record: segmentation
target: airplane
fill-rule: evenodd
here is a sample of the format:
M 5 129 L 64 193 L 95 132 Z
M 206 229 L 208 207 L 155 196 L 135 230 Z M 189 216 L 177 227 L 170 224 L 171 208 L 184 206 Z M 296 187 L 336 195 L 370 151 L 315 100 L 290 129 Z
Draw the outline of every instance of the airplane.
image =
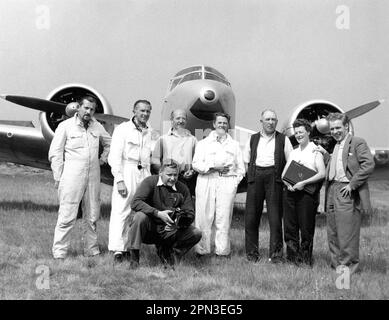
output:
M 279 130 L 292 137 L 291 124 L 296 117 L 306 117 L 311 121 L 317 141 L 331 145 L 331 139 L 327 139 L 322 118 L 330 111 L 368 110 L 383 100 L 355 109 L 356 105 L 382 98 L 389 91 L 389 83 L 384 71 L 389 70 L 387 38 L 385 32 L 389 25 L 389 20 L 380 17 L 389 9 L 389 4 L 382 2 L 371 5 L 352 6 L 333 0 L 320 3 L 304 0 L 298 6 L 286 4 L 282 1 L 257 1 L 244 4 L 231 0 L 209 1 L 133 1 L 119 0 L 113 5 L 108 1 L 47 1 L 45 5 L 27 1 L 21 5 L 10 0 L 0 1 L 0 28 L 4 31 L 0 37 L 0 71 L 0 89 L 9 98 L 13 94 L 30 97 L 44 97 L 52 103 L 61 103 L 61 110 L 82 93 L 90 93 L 100 100 L 98 114 L 111 133 L 117 121 L 125 121 L 131 112 L 131 102 L 144 97 L 152 101 L 153 109 L 150 121 L 162 134 L 169 125 L 168 114 L 174 106 L 187 108 L 192 132 L 199 139 L 207 133 L 210 113 L 221 109 L 233 115 L 231 123 L 235 138 L 242 144 L 258 129 L 260 111 L 267 107 L 274 109 L 279 117 Z M 67 116 L 62 111 L 40 110 L 45 104 L 40 101 L 37 105 L 39 112 L 39 126 L 34 120 L 37 108 L 22 109 L 7 101 L 0 100 L 0 156 L 0 160 L 48 169 L 47 152 L 56 125 Z M 388 136 L 384 130 L 388 125 L 387 108 L 382 107 L 353 119 L 351 131 L 366 139 L 374 155 L 377 168 L 389 168 Z M 173 74 L 164 99 L 163 87 L 168 74 Z M 104 181 L 110 184 L 109 167 L 102 168 Z M 193 65 L 194 60 L 205 63 Z M 199 86 L 200 81 L 208 84 Z
M 82 84 L 67 84 L 57 88 L 50 92 L 46 99 L 32 97 L 9 95 L 0 95 L 3 99 L 25 107 L 41 111 L 39 116 L 40 128 L 26 126 L 24 121 L 20 126 L 17 122 L 12 124 L 0 122 L 0 160 L 49 170 L 50 166 L 47 156 L 49 147 L 55 131 L 59 123 L 72 116 L 77 112 L 77 101 L 81 96 L 90 95 L 95 97 L 98 105 L 96 109 L 95 117 L 111 135 L 116 125 L 131 119 L 113 115 L 112 107 L 104 96 L 93 88 Z M 230 83 L 224 75 L 213 67 L 202 65 L 195 65 L 183 69 L 178 72 L 170 79 L 167 94 L 163 102 L 161 117 L 160 132 L 166 133 L 170 126 L 170 113 L 177 108 L 184 108 L 187 112 L 187 128 L 199 140 L 205 137 L 212 129 L 213 115 L 217 112 L 227 112 L 231 117 L 230 126 L 235 129 L 230 132 L 239 141 L 242 148 L 249 135 L 250 131 L 235 126 L 235 97 Z M 325 148 L 328 152 L 332 152 L 335 141 L 330 135 L 328 122 L 325 118 L 329 112 L 344 112 L 342 108 L 327 101 L 317 100 L 299 106 L 294 110 L 281 130 L 292 139 L 292 144 L 296 145 L 292 124 L 295 119 L 302 118 L 309 120 L 313 128 L 311 140 Z M 352 119 L 371 111 L 379 105 L 382 101 L 374 101 L 345 112 Z M 113 179 L 109 165 L 102 165 L 101 182 L 112 185 Z M 243 193 L 247 184 L 244 179 L 237 190 Z M 353 127 L 351 123 L 349 132 L 353 133 Z
M 10 162 L 43 169 L 50 170 L 50 164 L 48 160 L 48 151 L 56 129 L 59 123 L 73 116 L 77 110 L 77 100 L 84 95 L 89 95 L 95 97 L 98 103 L 94 117 L 104 126 L 108 133 L 112 134 L 115 127 L 119 124 L 131 119 L 113 115 L 112 107 L 104 96 L 92 87 L 82 84 L 65 84 L 51 91 L 46 99 L 2 94 L 0 97 L 7 101 L 32 109 L 41 111 L 39 115 L 40 128 L 26 126 L 24 122 L 20 123 L 0 120 L 0 161 Z M 227 112 L 231 117 L 231 126 L 235 121 L 235 98 L 229 82 L 221 73 L 214 68 L 202 65 L 186 68 L 176 73 L 170 81 L 168 90 L 162 108 L 160 132 L 165 132 L 170 128 L 170 115 L 172 110 L 179 108 L 187 110 L 187 127 L 193 134 L 202 139 L 212 129 L 213 116 L 214 112 Z M 101 182 L 113 185 L 113 177 L 108 164 L 101 166 Z M 155 132 L 155 136 L 159 136 L 159 132 Z

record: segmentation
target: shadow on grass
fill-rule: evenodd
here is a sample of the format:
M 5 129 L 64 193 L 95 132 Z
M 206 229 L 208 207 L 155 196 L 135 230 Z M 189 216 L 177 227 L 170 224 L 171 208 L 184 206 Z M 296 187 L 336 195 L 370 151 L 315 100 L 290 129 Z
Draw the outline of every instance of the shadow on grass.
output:
M 361 223 L 362 227 L 375 226 L 386 226 L 388 222 L 389 217 L 386 211 L 382 209 L 373 209 L 371 212 L 362 214 L 362 221 Z M 245 209 L 240 207 L 241 208 L 234 208 L 233 214 L 232 225 L 233 228 L 244 227 L 244 215 Z M 321 213 L 316 215 L 316 228 L 326 228 L 326 214 Z M 261 220 L 261 226 L 268 225 L 268 218 L 266 210 L 262 215 Z
M 0 209 L 7 210 L 11 210 L 32 211 L 43 211 L 54 212 L 58 211 L 58 205 L 48 204 L 44 204 L 36 203 L 32 201 L 1 201 L 0 204 Z

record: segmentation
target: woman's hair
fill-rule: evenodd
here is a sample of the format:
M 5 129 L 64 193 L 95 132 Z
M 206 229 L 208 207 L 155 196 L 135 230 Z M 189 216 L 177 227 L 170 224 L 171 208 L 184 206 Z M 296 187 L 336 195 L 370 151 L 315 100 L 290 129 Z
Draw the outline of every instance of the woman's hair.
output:
M 293 128 L 301 127 L 301 126 L 305 127 L 306 131 L 310 133 L 312 131 L 312 127 L 309 121 L 305 119 L 296 119 L 293 124 Z

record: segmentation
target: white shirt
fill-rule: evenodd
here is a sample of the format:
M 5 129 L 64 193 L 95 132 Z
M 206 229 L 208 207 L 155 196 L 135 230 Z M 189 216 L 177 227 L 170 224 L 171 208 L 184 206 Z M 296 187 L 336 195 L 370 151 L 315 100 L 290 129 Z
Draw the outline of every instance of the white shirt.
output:
M 260 137 L 257 149 L 257 157 L 255 163 L 256 166 L 265 167 L 274 166 L 275 162 L 274 163 L 275 141 L 275 133 L 269 137 L 260 132 L 261 137 Z M 290 152 L 294 149 L 288 137 L 285 136 L 284 151 L 286 161 L 288 161 Z M 250 148 L 250 140 L 249 138 L 245 145 L 243 155 L 245 164 L 250 162 L 251 149 Z
M 334 180 L 341 182 L 350 182 L 345 173 L 344 169 L 342 156 L 345 143 L 346 140 L 348 136 L 348 133 L 340 143 L 336 161 L 336 172 Z
M 156 142 L 152 157 L 152 164 L 160 164 L 167 159 L 171 159 L 178 163 L 180 167 L 180 171 L 186 171 L 191 168 L 192 161 L 195 149 L 197 143 L 197 139 L 187 130 L 183 131 L 183 135 L 178 135 L 175 130 L 170 129 L 168 133 L 160 137 Z
M 300 145 L 295 149 L 291 151 L 289 161 L 295 160 L 297 162 L 317 172 L 318 172 L 318 167 L 317 162 L 319 158 L 323 159 L 323 155 L 320 152 L 314 151 L 317 147 L 316 146 L 313 142 L 309 142 L 307 146 L 302 150 Z
M 162 182 L 164 181 L 162 179 L 160 175 L 157 183 L 157 186 L 161 186 L 166 185 Z M 175 183 L 172 187 L 173 190 L 176 191 L 177 191 Z
M 226 135 L 226 139 L 221 142 L 217 141 L 217 135 L 215 131 L 212 131 L 206 138 L 198 142 L 192 164 L 194 170 L 198 171 L 201 174 L 207 174 L 210 168 L 220 166 L 230 166 L 230 171 L 223 176 L 237 176 L 240 182 L 245 173 L 245 169 L 243 160 L 243 156 L 238 142 L 232 138 L 229 134 Z
M 120 181 L 124 180 L 123 175 L 123 161 L 127 161 L 136 163 L 140 163 L 144 167 L 149 167 L 152 149 L 158 136 L 154 130 L 150 126 L 146 129 L 143 129 L 141 133 L 136 127 L 132 120 L 119 124 L 115 129 L 113 133 L 110 152 L 108 158 L 108 163 L 110 164 L 112 173 L 116 181 Z

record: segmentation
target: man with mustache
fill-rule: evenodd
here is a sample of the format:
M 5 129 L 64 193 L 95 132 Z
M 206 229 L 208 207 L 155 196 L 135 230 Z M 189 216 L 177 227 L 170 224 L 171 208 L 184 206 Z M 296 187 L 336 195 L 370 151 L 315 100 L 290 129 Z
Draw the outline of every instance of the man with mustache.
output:
M 166 161 L 173 160 L 179 164 L 179 180 L 187 185 L 192 195 L 194 195 L 196 180 L 196 173 L 192 168 L 192 161 L 195 150 L 197 139 L 186 128 L 187 115 L 185 110 L 181 109 L 177 109 L 172 111 L 170 119 L 171 119 L 171 127 L 167 134 L 165 134 L 158 139 L 155 145 L 152 158 L 152 167 L 154 172 L 159 172 L 161 165 Z
M 114 252 L 114 261 L 120 263 L 125 259 L 129 259 L 128 235 L 129 229 L 129 220 L 131 209 L 131 202 L 136 189 L 142 180 L 150 175 L 150 161 L 154 137 L 154 133 L 148 123 L 152 107 L 150 102 L 146 100 L 139 100 L 134 103 L 133 110 L 134 115 L 130 121 L 122 123 L 115 128 L 112 137 L 111 149 L 108 158 L 114 178 L 114 183 L 112 193 L 112 204 L 109 228 L 109 238 L 108 249 Z
M 247 191 L 245 218 L 245 243 L 247 260 L 255 262 L 260 259 L 258 247 L 258 230 L 262 213 L 264 200 L 266 200 L 266 204 L 270 230 L 270 238 L 269 261 L 273 263 L 281 262 L 283 257 L 282 220 L 282 196 L 283 184 L 281 179 L 281 175 L 290 153 L 293 149 L 292 145 L 288 137 L 276 130 L 278 120 L 275 112 L 271 109 L 267 109 L 262 112 L 260 121 L 262 125 L 262 129 L 257 133 L 252 135 L 245 145 L 244 154 L 244 162 L 246 163 L 248 184 Z
M 369 190 L 367 181 L 374 168 L 374 160 L 369 148 L 364 139 L 353 136 L 349 133 L 349 120 L 346 114 L 338 113 L 330 113 L 327 117 L 329 124 L 332 137 L 337 141 L 328 166 L 326 172 L 326 188 L 325 204 L 327 215 L 327 232 L 329 247 L 331 258 L 331 267 L 335 268 L 342 267 L 349 267 L 350 274 L 357 271 L 359 266 L 359 244 L 361 221 L 361 212 L 370 212 L 371 208 Z
M 100 251 L 97 242 L 96 223 L 100 214 L 100 165 L 107 162 L 107 156 L 109 152 L 111 138 L 102 125 L 93 118 L 98 103 L 93 96 L 84 96 L 79 101 L 79 108 L 73 117 L 60 123 L 55 132 L 49 151 L 49 156 L 60 203 L 57 224 L 55 228 L 52 251 L 55 259 L 64 259 L 67 255 L 70 244 L 70 233 L 75 223 L 80 203 L 82 208 L 85 228 L 84 245 L 84 255 L 89 256 L 99 255 Z M 101 143 L 104 149 L 99 160 L 99 143 Z

